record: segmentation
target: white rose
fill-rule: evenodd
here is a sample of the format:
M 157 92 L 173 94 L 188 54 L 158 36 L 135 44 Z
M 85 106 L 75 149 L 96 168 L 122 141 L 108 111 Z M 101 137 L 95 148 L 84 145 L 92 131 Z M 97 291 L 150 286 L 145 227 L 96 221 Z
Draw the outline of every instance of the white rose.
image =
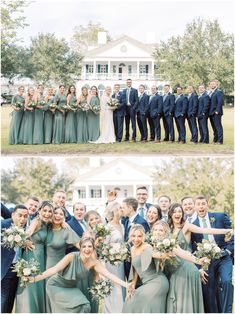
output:
M 170 241 L 169 239 L 165 239 L 164 238 L 163 243 L 165 247 L 169 247 L 171 242 Z
M 220 253 L 221 251 L 221 250 L 217 245 L 214 249 L 214 250 L 216 253 Z
M 31 271 L 34 272 L 38 271 L 37 270 L 37 268 L 38 267 L 35 266 L 31 267 Z
M 120 243 L 114 243 L 113 242 L 112 247 L 115 251 L 119 251 L 120 249 Z
M 8 242 L 12 242 L 14 240 L 14 236 L 13 235 L 9 235 L 7 239 Z
M 8 230 L 7 228 L 5 232 L 7 233 L 5 234 L 11 234 L 12 231 L 10 227 Z
M 25 276 L 29 276 L 31 274 L 31 270 L 29 268 L 25 268 L 24 270 L 23 268 L 23 273 Z
M 111 248 L 109 251 L 109 252 L 111 255 L 115 254 L 115 250 Z
M 120 260 L 121 259 L 121 255 L 119 254 L 118 254 L 115 256 L 117 257 L 115 258 Z
M 16 235 L 14 239 L 16 241 L 14 242 L 18 242 L 17 243 L 21 241 L 22 239 L 20 235 Z
M 211 251 L 212 247 L 211 244 L 207 243 L 205 243 L 204 246 L 203 246 L 205 251 L 207 252 Z

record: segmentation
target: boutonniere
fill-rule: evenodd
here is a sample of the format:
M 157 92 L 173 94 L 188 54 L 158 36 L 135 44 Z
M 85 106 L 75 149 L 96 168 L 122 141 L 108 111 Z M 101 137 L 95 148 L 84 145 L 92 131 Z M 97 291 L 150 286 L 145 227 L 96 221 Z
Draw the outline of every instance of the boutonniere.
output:
M 214 224 L 215 220 L 215 217 L 210 217 L 210 223 L 213 224 Z

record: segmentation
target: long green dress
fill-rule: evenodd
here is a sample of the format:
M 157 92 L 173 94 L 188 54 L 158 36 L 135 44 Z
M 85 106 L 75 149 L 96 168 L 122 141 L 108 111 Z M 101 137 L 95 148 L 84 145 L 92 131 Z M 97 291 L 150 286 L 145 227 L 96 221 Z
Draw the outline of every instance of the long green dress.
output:
M 52 143 L 55 144 L 59 144 L 64 143 L 65 129 L 65 112 L 63 113 L 60 111 L 56 109 L 54 119 L 53 134 Z M 59 109 L 63 109 L 63 106 L 66 106 L 67 98 L 66 100 L 66 95 L 61 94 L 57 94 L 54 100 L 57 105 Z
M 43 109 L 35 108 L 35 120 L 34 125 L 33 140 L 33 144 L 43 144 L 44 140 L 44 130 L 43 126 L 44 118 L 44 111 Z M 40 105 L 41 102 L 44 101 L 44 97 L 41 93 L 37 104 Z
M 68 143 L 76 143 L 77 139 L 76 138 L 77 129 L 76 131 L 76 112 L 72 110 L 68 110 L 65 121 L 65 142 Z M 77 101 L 76 96 L 72 95 L 70 99 L 69 105 L 73 108 Z
M 178 262 L 178 267 L 171 267 L 170 287 L 168 296 L 167 301 L 167 313 L 204 313 L 203 299 L 201 283 L 199 271 L 194 264 L 179 258 L 177 258 Z M 191 251 L 190 246 L 187 242 L 181 229 L 177 236 L 181 248 L 188 251 Z
M 22 130 L 20 130 L 20 139 L 22 138 L 23 145 L 24 144 L 33 144 L 33 138 L 34 124 L 35 112 L 34 114 L 35 109 L 31 110 L 25 109 L 25 110 L 21 125 Z M 29 100 L 33 102 L 33 98 L 32 98 Z
M 88 129 L 87 116 L 87 112 L 82 110 L 83 109 L 79 108 L 78 109 L 76 113 L 77 121 L 77 143 L 87 143 L 88 141 Z M 81 104 L 83 104 L 87 103 L 87 98 L 84 98 L 81 102 Z
M 44 114 L 44 142 L 45 144 L 49 144 L 52 142 L 53 126 L 54 115 L 52 111 L 49 108 L 49 107 L 54 101 L 54 96 L 52 96 L 48 101 L 44 108 L 45 109 Z
M 19 140 L 19 136 L 20 128 L 22 121 L 22 120 L 24 113 L 24 104 L 25 100 L 24 97 L 21 96 L 17 94 L 12 98 L 12 102 L 11 102 L 13 105 L 17 103 L 22 104 L 22 106 L 19 111 L 13 109 L 11 122 L 10 125 L 9 134 L 8 143 L 12 145 L 16 144 L 20 144 L 22 141 Z
M 16 313 L 46 313 L 46 293 L 45 280 L 32 284 L 30 284 L 24 288 L 18 286 L 16 297 Z M 42 273 L 45 269 L 45 243 L 47 235 L 47 226 L 42 223 L 41 229 L 31 236 L 30 239 L 35 245 L 35 250 L 31 251 L 26 249 L 23 254 L 22 258 L 28 261 L 32 258 L 36 259 L 40 264 L 39 268 Z
M 149 247 L 140 254 L 132 258 L 132 267 L 129 278 L 131 279 L 132 275 L 133 268 L 135 269 L 139 276 L 143 284 L 137 289 L 135 291 L 134 295 L 127 301 L 124 304 L 122 312 L 125 313 L 166 313 L 166 303 L 167 295 L 169 288 L 169 283 L 166 277 L 160 269 L 158 260 L 152 258 L 152 249 L 153 248 Z
M 80 252 L 72 252 L 73 258 L 71 262 L 64 270 L 57 274 L 53 276 L 48 280 L 46 290 L 51 302 L 52 313 L 84 313 L 97 312 L 97 304 L 91 300 L 88 289 L 92 284 L 94 275 L 92 270 L 88 270 L 84 265 L 80 257 Z
M 98 114 L 95 113 L 91 110 L 90 109 L 87 113 L 87 119 L 88 137 L 88 141 L 95 141 L 99 138 L 100 132 L 100 116 L 99 112 Z M 91 108 L 92 107 L 100 105 L 100 101 L 98 97 L 94 96 L 93 96 L 90 101 Z

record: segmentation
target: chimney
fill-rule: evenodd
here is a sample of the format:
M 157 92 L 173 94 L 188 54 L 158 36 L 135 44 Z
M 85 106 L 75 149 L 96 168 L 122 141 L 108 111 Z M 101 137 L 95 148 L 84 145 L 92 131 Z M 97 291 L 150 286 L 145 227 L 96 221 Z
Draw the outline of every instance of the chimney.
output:
M 105 32 L 98 32 L 98 45 L 105 45 L 107 42 L 107 33 Z

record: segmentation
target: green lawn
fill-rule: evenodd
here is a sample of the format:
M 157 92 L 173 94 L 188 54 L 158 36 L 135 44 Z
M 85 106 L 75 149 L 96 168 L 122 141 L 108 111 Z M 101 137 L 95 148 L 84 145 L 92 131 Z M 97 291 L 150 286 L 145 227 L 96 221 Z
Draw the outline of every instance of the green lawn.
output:
M 145 143 L 138 142 L 134 143 L 125 142 L 110 144 L 63 144 L 57 145 L 53 144 L 35 145 L 8 145 L 8 135 L 10 119 L 10 115 L 11 110 L 10 106 L 6 105 L 1 108 L 1 130 L 2 134 L 1 141 L 1 151 L 3 155 L 12 154 L 46 155 L 53 154 L 73 155 L 96 154 L 115 154 L 119 155 L 132 154 L 138 154 L 142 155 L 149 154 L 159 154 L 182 155 L 190 154 L 195 155 L 222 154 L 233 154 L 233 130 L 234 132 L 233 118 L 234 108 L 226 108 L 224 111 L 223 121 L 224 131 L 224 145 L 215 145 L 211 144 L 205 145 L 203 144 L 193 145 L 189 143 L 189 137 L 190 133 L 187 126 L 187 143 L 183 145 L 181 144 L 164 142 L 158 143 L 151 142 Z M 212 131 L 210 126 L 210 141 L 212 141 Z M 162 130 L 162 139 L 164 135 L 163 127 Z M 137 141 L 140 138 L 138 133 Z

